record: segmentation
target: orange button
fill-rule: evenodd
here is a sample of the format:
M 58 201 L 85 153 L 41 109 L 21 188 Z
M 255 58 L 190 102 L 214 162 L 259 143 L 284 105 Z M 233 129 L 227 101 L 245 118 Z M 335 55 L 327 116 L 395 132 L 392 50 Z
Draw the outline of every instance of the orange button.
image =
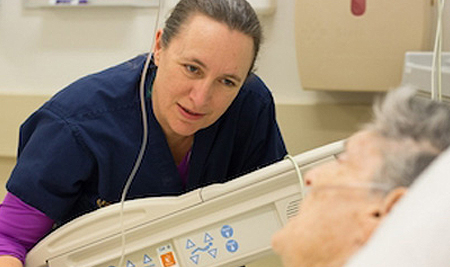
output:
M 172 252 L 170 252 L 165 254 L 164 254 L 160 256 L 164 267 L 168 267 L 173 266 L 176 264 L 174 256 Z

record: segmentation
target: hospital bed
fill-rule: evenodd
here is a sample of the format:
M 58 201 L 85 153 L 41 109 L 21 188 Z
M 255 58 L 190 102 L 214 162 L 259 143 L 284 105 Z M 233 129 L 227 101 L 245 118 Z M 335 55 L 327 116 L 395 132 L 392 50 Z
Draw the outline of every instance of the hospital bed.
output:
M 298 177 L 312 166 L 334 159 L 343 149 L 343 141 L 338 141 L 278 162 L 223 184 L 215 184 L 175 197 L 163 197 L 129 200 L 124 203 L 123 218 L 123 229 L 119 223 L 120 203 L 106 207 L 80 217 L 59 228 L 38 243 L 29 253 L 26 259 L 26 267 L 116 267 L 122 254 L 122 237 L 126 240 L 124 248 L 124 267 L 234 267 L 249 263 L 271 253 L 270 241 L 272 234 L 281 228 L 293 216 L 298 213 L 302 192 L 302 183 Z

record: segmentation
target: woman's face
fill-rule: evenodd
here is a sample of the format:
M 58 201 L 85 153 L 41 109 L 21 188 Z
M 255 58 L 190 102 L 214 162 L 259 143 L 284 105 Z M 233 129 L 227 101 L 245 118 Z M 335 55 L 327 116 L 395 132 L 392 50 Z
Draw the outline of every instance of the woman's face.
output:
M 190 136 L 199 130 L 207 127 L 214 123 L 226 110 L 238 94 L 239 90 L 246 78 L 253 59 L 253 42 L 252 38 L 236 30 L 232 30 L 225 24 L 214 20 L 204 15 L 196 14 L 191 17 L 180 29 L 179 33 L 174 37 L 166 47 L 162 47 L 162 31 L 157 32 L 154 59 L 158 69 L 153 86 L 152 99 L 154 112 L 157 119 L 167 136 Z

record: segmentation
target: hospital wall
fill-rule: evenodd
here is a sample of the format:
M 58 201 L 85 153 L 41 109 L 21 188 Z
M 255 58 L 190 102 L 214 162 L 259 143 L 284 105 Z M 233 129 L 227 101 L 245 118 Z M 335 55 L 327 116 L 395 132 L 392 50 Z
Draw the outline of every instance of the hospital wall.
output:
M 37 108 L 56 92 L 74 80 L 82 76 L 115 64 L 149 50 L 155 23 L 156 9 L 116 8 L 98 8 L 24 9 L 19 0 L 0 0 L 0 185 L 5 183 L 15 163 L 19 125 Z M 378 95 L 374 93 L 359 93 L 316 91 L 302 90 L 295 54 L 294 15 L 293 13 L 295 0 L 276 0 L 276 9 L 273 14 L 261 15 L 266 37 L 257 64 L 257 72 L 272 90 L 276 101 L 277 117 L 290 154 L 294 155 L 333 141 L 348 137 L 364 123 L 368 122 L 371 116 L 371 104 Z M 447 4 L 444 17 L 444 50 L 450 50 L 450 37 L 445 29 L 450 29 L 450 5 Z M 267 258 L 254 266 L 280 266 L 277 258 Z M 5 194 L 4 186 L 0 186 L 0 199 Z

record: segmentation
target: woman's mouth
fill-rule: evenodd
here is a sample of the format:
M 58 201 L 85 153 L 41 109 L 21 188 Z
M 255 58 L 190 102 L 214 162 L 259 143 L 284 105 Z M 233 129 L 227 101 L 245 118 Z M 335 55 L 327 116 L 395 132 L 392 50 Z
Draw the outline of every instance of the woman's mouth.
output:
M 180 112 L 183 116 L 184 117 L 190 120 L 196 120 L 200 119 L 205 116 L 204 115 L 203 113 L 198 113 L 188 109 L 184 107 L 179 104 L 177 104 Z

